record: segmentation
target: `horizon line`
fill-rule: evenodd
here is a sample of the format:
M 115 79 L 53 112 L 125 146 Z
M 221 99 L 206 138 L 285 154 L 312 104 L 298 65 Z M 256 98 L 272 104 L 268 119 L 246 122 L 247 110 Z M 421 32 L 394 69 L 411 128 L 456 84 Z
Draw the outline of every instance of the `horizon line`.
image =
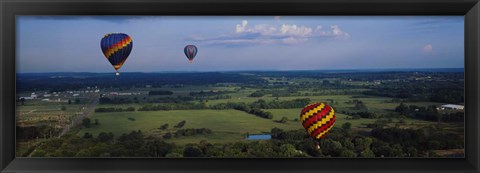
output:
M 384 71 L 387 70 L 398 71 L 419 70 L 429 70 L 450 69 L 466 69 L 463 67 L 445 67 L 433 68 L 427 67 L 429 68 L 355 68 L 350 68 L 328 69 L 321 69 L 299 70 L 246 70 L 227 70 L 205 71 L 152 71 L 141 71 L 121 72 L 118 73 L 192 73 L 199 72 L 203 73 L 214 72 L 278 72 L 299 71 L 359 71 L 376 70 L 380 70 Z M 16 72 L 16 74 L 31 74 L 52 73 L 94 73 L 98 74 L 111 73 L 115 73 L 114 71 L 110 72 L 86 72 L 88 71 L 80 72 L 76 72 L 60 71 L 58 72 Z

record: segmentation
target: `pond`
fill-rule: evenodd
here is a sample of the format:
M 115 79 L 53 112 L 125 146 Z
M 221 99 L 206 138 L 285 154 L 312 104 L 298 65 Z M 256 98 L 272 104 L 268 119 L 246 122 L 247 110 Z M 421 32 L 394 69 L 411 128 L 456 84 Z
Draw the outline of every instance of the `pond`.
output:
M 247 140 L 269 140 L 271 139 L 271 135 L 269 134 L 251 134 L 253 135 L 249 135 L 247 138 Z

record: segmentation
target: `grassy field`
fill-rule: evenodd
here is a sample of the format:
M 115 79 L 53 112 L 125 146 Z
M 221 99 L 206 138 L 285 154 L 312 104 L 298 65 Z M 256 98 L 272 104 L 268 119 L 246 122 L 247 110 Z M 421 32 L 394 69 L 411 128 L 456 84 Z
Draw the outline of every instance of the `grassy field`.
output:
M 211 142 L 224 142 L 244 140 L 246 133 L 252 134 L 261 133 L 269 133 L 272 128 L 276 127 L 287 130 L 302 128 L 297 122 L 291 121 L 284 123 L 278 123 L 271 120 L 262 118 L 236 110 L 176 110 L 174 111 L 156 111 L 140 112 L 96 113 L 89 118 L 99 120 L 100 125 L 89 128 L 84 128 L 79 131 L 78 135 L 82 135 L 87 132 L 95 136 L 102 132 L 113 132 L 117 137 L 123 133 L 128 133 L 133 130 L 140 130 L 148 135 L 162 135 L 167 132 L 173 132 L 173 126 L 182 120 L 186 120 L 186 125 L 182 128 L 208 128 L 212 130 L 212 134 L 205 136 L 199 136 L 184 138 L 175 138 L 168 140 L 177 143 L 193 143 L 205 139 Z M 169 129 L 161 131 L 157 129 L 165 123 L 169 123 Z M 134 118 L 135 121 L 130 120 L 127 118 Z
M 366 124 L 372 123 L 376 121 L 376 119 L 359 119 L 357 120 L 347 119 L 348 115 L 343 114 L 339 113 L 335 113 L 336 117 L 335 126 L 339 127 L 343 124 L 347 122 L 349 122 L 352 124 L 352 128 L 364 128 Z M 266 111 L 272 112 L 274 115 L 274 120 L 279 120 L 283 117 L 287 117 L 289 120 L 293 120 L 297 118 L 299 119 L 300 109 L 266 109 Z M 302 128 L 303 128 L 300 121 L 295 122 Z
M 214 133 L 207 135 L 201 135 L 168 139 L 167 141 L 179 144 L 196 143 L 202 140 L 206 140 L 213 143 L 220 143 L 240 141 L 245 140 L 245 134 L 269 133 L 272 128 L 277 127 L 285 130 L 302 129 L 301 122 L 293 120 L 298 117 L 299 109 L 266 109 L 275 115 L 273 120 L 261 118 L 236 110 L 182 110 L 166 111 L 128 112 L 96 113 L 89 118 L 99 120 L 100 125 L 94 125 L 90 128 L 83 128 L 76 134 L 81 135 L 85 133 L 90 133 L 96 136 L 101 132 L 113 132 L 116 136 L 136 130 L 140 130 L 148 136 L 161 136 L 168 132 L 174 132 L 178 130 L 172 127 L 182 120 L 186 120 L 186 124 L 183 128 L 210 128 Z M 366 124 L 373 123 L 378 119 L 359 119 L 357 120 L 347 119 L 348 115 L 336 113 L 336 126 L 338 127 L 347 122 L 351 123 L 353 129 L 359 129 L 366 130 Z M 424 125 L 433 124 L 431 122 L 407 119 L 407 125 Z M 290 120 L 285 123 L 279 123 L 274 121 L 282 118 L 286 117 Z M 165 123 L 169 124 L 168 130 L 159 130 L 158 128 Z M 134 121 L 128 119 L 134 117 Z
M 21 106 L 17 106 L 16 109 L 17 124 L 21 126 L 27 126 L 49 124 L 56 124 L 60 122 L 61 126 L 62 125 L 66 124 L 69 119 L 70 118 L 78 114 L 82 113 L 85 104 L 72 104 L 53 102 L 31 101 L 30 100 L 26 102 L 26 104 Z M 65 105 L 65 110 L 60 109 Z
M 98 118 L 100 125 L 82 129 L 76 134 L 81 135 L 87 132 L 95 136 L 102 132 L 113 132 L 116 136 L 136 130 L 140 130 L 147 135 L 157 136 L 161 136 L 168 132 L 175 132 L 174 125 L 183 120 L 187 122 L 183 128 L 208 128 L 212 130 L 213 134 L 168 139 L 167 141 L 174 142 L 178 144 L 196 143 L 202 140 L 207 140 L 214 143 L 231 142 L 244 140 L 246 133 L 252 134 L 261 133 L 269 133 L 272 128 L 277 127 L 285 130 L 298 129 L 302 129 L 301 122 L 294 119 L 298 119 L 301 108 L 293 109 L 264 109 L 274 114 L 273 120 L 265 119 L 241 111 L 233 110 L 186 110 L 135 112 L 124 112 L 96 113 L 90 117 L 93 120 Z M 281 97 L 276 98 L 269 95 L 262 97 L 248 97 L 249 94 L 255 91 L 254 89 L 243 89 L 238 92 L 229 94 L 233 97 L 229 99 L 209 100 L 208 105 L 230 102 L 243 102 L 250 103 L 262 99 L 269 101 L 276 99 L 280 101 L 304 98 L 309 98 L 314 102 L 320 101 L 330 103 L 327 99 L 333 99 L 336 112 L 336 127 L 341 127 L 341 125 L 347 122 L 351 123 L 354 130 L 369 131 L 370 129 L 365 127 L 368 124 L 373 123 L 378 119 L 361 119 L 355 120 L 346 118 L 350 116 L 340 113 L 340 111 L 356 111 L 351 108 L 355 105 L 346 103 L 347 102 L 355 99 L 363 101 L 370 111 L 375 112 L 379 115 L 396 114 L 393 110 L 400 103 L 388 103 L 392 98 L 380 97 L 376 97 L 354 98 L 355 95 L 335 95 L 313 96 L 303 96 Z M 403 127 L 419 127 L 432 124 L 432 122 L 410 119 L 406 119 Z M 96 107 L 113 107 L 120 108 L 134 107 L 138 109 L 142 104 L 101 104 Z M 179 90 L 176 88 L 171 90 L 178 95 L 189 94 L 185 92 L 192 88 L 183 88 Z M 414 103 L 407 103 L 421 106 L 436 105 L 441 104 L 430 102 L 418 102 Z M 158 128 L 165 123 L 169 123 L 169 129 L 165 130 L 159 130 Z M 287 117 L 289 121 L 285 123 L 274 122 L 281 119 L 283 117 Z M 232 90 L 231 88 L 225 87 L 218 87 L 217 90 Z M 393 119 L 391 126 L 393 126 L 400 121 L 397 119 Z M 206 90 L 206 88 L 197 87 L 195 91 Z M 129 120 L 134 117 L 135 121 Z

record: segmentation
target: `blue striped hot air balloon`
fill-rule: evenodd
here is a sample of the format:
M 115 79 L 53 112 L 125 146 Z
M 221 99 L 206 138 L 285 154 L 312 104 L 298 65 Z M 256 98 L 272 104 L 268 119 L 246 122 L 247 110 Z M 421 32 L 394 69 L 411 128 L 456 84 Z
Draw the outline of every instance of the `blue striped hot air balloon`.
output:
M 120 69 L 128 57 L 131 52 L 133 45 L 133 43 L 131 37 L 126 34 L 122 33 L 109 33 L 104 36 L 101 41 L 101 48 L 104 54 L 107 59 L 112 65 L 117 72 L 116 75 L 119 75 L 118 69 Z
M 197 47 L 193 45 L 188 45 L 184 48 L 184 52 L 187 58 L 189 59 L 190 63 L 192 62 L 198 51 Z

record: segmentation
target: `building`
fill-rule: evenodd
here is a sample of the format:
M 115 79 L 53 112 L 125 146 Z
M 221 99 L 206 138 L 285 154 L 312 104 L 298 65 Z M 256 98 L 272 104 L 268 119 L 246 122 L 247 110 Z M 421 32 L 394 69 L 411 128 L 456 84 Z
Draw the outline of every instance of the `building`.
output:
M 464 106 L 463 105 L 448 104 L 440 106 L 440 109 L 443 110 L 463 110 L 464 108 Z
M 128 96 L 133 94 L 131 93 L 118 93 L 118 95 L 124 96 Z
M 34 91 L 33 93 L 30 93 L 32 94 L 28 97 L 20 97 L 21 100 L 22 98 L 26 100 L 38 99 L 36 98 L 38 98 L 36 94 L 35 93 Z

